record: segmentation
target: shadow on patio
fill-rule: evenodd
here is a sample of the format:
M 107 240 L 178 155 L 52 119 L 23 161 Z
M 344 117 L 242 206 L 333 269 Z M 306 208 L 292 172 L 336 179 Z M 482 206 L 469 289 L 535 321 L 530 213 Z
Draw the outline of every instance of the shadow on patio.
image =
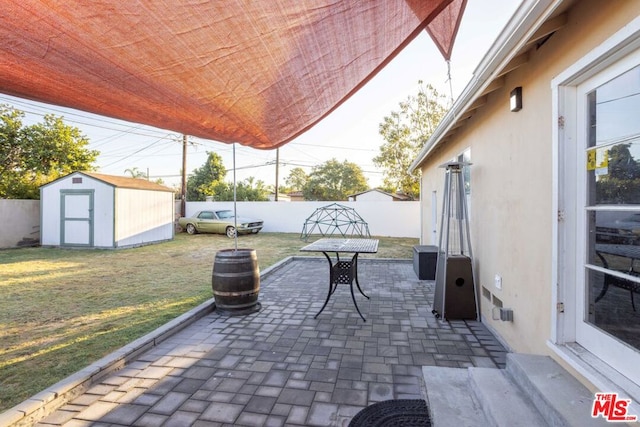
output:
M 260 296 L 261 312 L 241 317 L 228 317 L 212 312 L 140 356 L 43 420 L 38 425 L 182 426 L 215 425 L 254 426 L 300 425 L 324 426 L 347 425 L 353 416 L 368 405 L 390 399 L 425 399 L 421 366 L 425 365 L 455 367 L 504 367 L 506 352 L 484 325 L 474 321 L 440 321 L 431 314 L 434 282 L 418 280 L 409 261 L 386 260 L 361 258 L 359 262 L 360 284 L 371 299 L 367 300 L 356 292 L 358 304 L 367 321 L 363 322 L 355 310 L 348 286 L 340 285 L 321 315 L 313 318 L 324 302 L 328 285 L 327 261 L 319 258 L 294 258 L 262 276 Z

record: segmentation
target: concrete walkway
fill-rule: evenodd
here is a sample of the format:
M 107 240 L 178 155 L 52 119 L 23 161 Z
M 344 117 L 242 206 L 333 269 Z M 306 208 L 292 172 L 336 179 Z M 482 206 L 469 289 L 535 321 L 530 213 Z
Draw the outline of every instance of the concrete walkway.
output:
M 354 415 L 370 404 L 389 399 L 425 399 L 422 366 L 504 368 L 506 351 L 482 324 L 474 321 L 445 322 L 431 315 L 434 285 L 433 281 L 418 281 L 410 262 L 364 259 L 359 262 L 360 284 L 371 299 L 367 300 L 356 291 L 358 304 L 367 321 L 363 322 L 354 308 L 348 285 L 340 285 L 325 310 L 317 319 L 312 318 L 324 302 L 328 286 L 328 262 L 320 258 L 295 259 L 262 278 L 260 295 L 261 311 L 243 317 L 227 317 L 214 311 L 167 339 L 93 386 L 88 391 L 46 417 L 37 425 L 71 427 L 90 426 L 346 426 Z

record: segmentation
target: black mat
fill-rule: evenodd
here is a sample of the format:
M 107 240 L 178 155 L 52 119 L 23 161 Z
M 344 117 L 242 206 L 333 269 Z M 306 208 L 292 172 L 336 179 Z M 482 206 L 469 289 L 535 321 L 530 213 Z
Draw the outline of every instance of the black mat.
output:
M 386 427 L 407 426 L 405 427 L 431 426 L 427 405 L 425 400 L 417 400 L 400 399 L 380 402 L 371 405 L 360 411 L 350 422 L 349 427 Z

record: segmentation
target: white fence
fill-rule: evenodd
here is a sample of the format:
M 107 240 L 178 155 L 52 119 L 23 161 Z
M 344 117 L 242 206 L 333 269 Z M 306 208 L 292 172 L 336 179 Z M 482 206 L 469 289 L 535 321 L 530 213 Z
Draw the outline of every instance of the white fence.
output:
M 38 245 L 40 240 L 40 204 L 38 200 L 24 200 L 0 199 L 0 220 L 2 224 L 2 230 L 0 233 L 0 248 L 6 248 Z
M 341 205 L 353 208 L 366 223 L 372 236 L 405 237 L 420 238 L 420 203 L 416 201 L 393 202 L 389 201 L 356 201 L 354 202 L 336 202 Z M 319 202 L 237 202 L 237 210 L 238 216 L 263 219 L 264 223 L 263 232 L 274 232 L 301 233 L 306 219 L 312 215 L 316 209 L 334 203 L 326 201 Z M 233 209 L 233 202 L 186 202 L 186 215 L 190 216 L 201 210 L 208 209 Z M 176 211 L 180 212 L 178 203 Z
M 338 204 L 353 208 L 367 224 L 372 236 L 406 237 L 420 238 L 420 203 L 416 201 L 408 202 L 366 201 L 356 201 L 354 202 L 338 202 Z M 238 216 L 254 217 L 264 220 L 264 232 L 275 232 L 301 233 L 306 219 L 312 215 L 316 209 L 334 203 L 325 201 L 321 202 L 237 202 Z M 36 200 L 12 200 L 0 199 L 0 220 L 3 226 L 0 236 L 0 248 L 6 248 L 37 245 L 40 239 L 40 203 Z M 233 209 L 233 202 L 187 202 L 186 208 L 188 217 L 201 209 Z M 176 202 L 176 213 L 180 213 L 180 202 Z

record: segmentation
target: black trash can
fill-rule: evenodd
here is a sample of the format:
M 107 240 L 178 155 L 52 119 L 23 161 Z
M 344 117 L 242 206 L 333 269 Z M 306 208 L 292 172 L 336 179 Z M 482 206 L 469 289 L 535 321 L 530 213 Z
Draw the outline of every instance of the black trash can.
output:
M 414 246 L 413 263 L 414 271 L 420 280 L 435 280 L 437 262 L 438 252 L 438 246 L 418 245 Z

